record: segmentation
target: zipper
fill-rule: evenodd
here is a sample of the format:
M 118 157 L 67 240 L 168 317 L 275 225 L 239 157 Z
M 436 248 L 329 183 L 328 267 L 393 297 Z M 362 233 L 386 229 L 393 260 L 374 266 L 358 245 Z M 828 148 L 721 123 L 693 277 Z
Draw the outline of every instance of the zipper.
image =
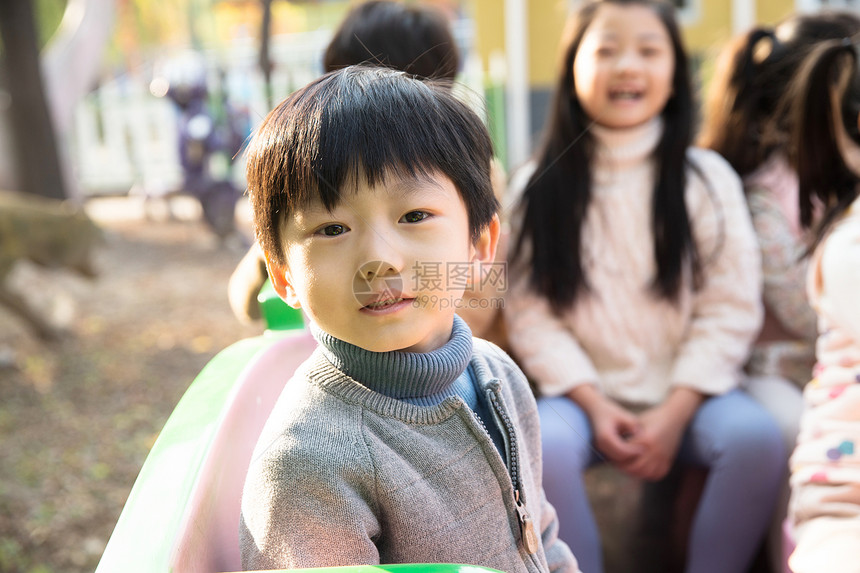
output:
M 514 426 L 509 417 L 506 410 L 502 408 L 498 398 L 491 389 L 488 393 L 494 411 L 504 427 L 503 438 L 506 438 L 508 447 L 508 469 L 514 491 L 514 498 L 523 545 L 528 554 L 532 555 L 537 552 L 539 545 L 533 522 L 520 497 L 521 486 L 519 472 L 519 454 L 514 430 Z

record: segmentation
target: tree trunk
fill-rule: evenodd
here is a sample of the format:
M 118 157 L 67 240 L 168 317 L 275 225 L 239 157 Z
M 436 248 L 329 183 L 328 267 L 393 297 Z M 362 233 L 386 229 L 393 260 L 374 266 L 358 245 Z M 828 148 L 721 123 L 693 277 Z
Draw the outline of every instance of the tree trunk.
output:
M 12 129 L 12 140 L 18 164 L 18 173 L 22 191 L 52 198 L 65 199 L 66 193 L 59 157 L 56 138 L 46 99 L 40 67 L 38 41 L 31 0 L 0 0 L 0 37 L 3 43 L 4 51 L 0 66 L 11 101 L 9 117 Z
M 271 32 L 271 8 L 272 0 L 261 0 L 262 14 L 260 40 L 260 46 L 258 63 L 264 78 L 264 86 L 267 109 L 271 109 L 274 105 L 271 81 L 272 63 L 270 54 Z

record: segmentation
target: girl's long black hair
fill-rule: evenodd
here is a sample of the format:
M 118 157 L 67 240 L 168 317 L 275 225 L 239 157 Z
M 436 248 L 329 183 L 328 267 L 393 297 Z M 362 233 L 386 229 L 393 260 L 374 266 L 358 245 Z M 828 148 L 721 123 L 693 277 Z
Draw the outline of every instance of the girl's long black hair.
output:
M 850 38 L 825 42 L 813 51 L 799 72 L 784 102 L 793 118 L 795 128 L 792 135 L 792 162 L 798 172 L 800 217 L 802 225 L 815 230 L 809 253 L 818 245 L 830 227 L 848 208 L 857 197 L 860 178 L 846 163 L 839 141 L 842 132 L 856 145 L 860 145 L 860 131 L 857 126 L 860 112 L 860 73 L 855 35 L 853 42 Z M 815 203 L 823 205 L 824 211 L 820 221 L 815 220 Z
M 687 162 L 686 153 L 692 139 L 693 119 L 693 100 L 688 61 L 671 5 L 657 0 L 594 0 L 583 5 L 570 23 L 558 82 L 549 114 L 543 143 L 536 155 L 536 169 L 528 182 L 521 204 L 522 227 L 514 243 L 512 263 L 526 262 L 530 272 L 530 285 L 538 293 L 547 298 L 557 313 L 574 305 L 578 297 L 588 291 L 588 280 L 583 262 L 582 231 L 591 197 L 592 161 L 595 143 L 589 131 L 591 121 L 575 96 L 574 59 L 584 34 L 601 4 L 642 5 L 652 8 L 667 28 L 675 55 L 675 66 L 671 96 L 662 112 L 664 131 L 656 149 L 657 175 L 654 188 L 651 216 L 657 274 L 652 285 L 655 295 L 668 300 L 677 300 L 684 277 L 684 267 L 690 265 L 695 286 L 700 282 L 700 265 L 686 206 L 685 196 Z

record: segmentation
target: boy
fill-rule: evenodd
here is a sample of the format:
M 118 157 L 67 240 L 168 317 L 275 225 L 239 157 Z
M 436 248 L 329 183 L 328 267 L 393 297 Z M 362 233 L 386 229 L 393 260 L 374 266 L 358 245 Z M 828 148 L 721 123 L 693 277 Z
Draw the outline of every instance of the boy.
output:
M 443 81 L 452 86 L 460 65 L 460 55 L 445 15 L 432 5 L 408 5 L 399 1 L 385 0 L 373 0 L 352 6 L 334 34 L 324 53 L 322 64 L 325 73 L 357 64 L 377 65 L 402 70 L 419 77 Z M 234 314 L 244 323 L 261 318 L 257 297 L 267 278 L 264 259 L 255 243 L 240 262 L 231 276 L 228 285 L 228 298 Z M 490 312 L 471 312 L 480 317 Z
M 241 528 L 243 567 L 257 569 L 414 562 L 471 563 L 510 572 L 579 571 L 572 553 L 557 537 L 555 512 L 545 499 L 541 485 L 539 429 L 536 406 L 523 375 L 501 350 L 476 338 L 453 310 L 467 283 L 445 278 L 443 270 L 492 261 L 500 229 L 490 179 L 491 141 L 480 119 L 446 90 L 389 69 L 349 67 L 322 77 L 286 99 L 263 122 L 248 149 L 247 176 L 258 239 L 275 289 L 290 305 L 305 310 L 320 347 L 286 385 L 257 444 L 243 492 Z M 443 269 L 441 280 L 427 269 Z
M 375 0 L 357 4 L 351 8 L 331 39 L 323 56 L 323 70 L 327 72 L 358 64 L 388 67 L 404 71 L 414 76 L 438 80 L 452 88 L 462 60 L 446 16 L 439 8 L 425 4 L 407 4 L 391 0 Z M 264 257 L 255 243 L 237 266 L 229 281 L 228 298 L 235 315 L 244 323 L 261 318 L 257 297 L 267 278 Z M 468 291 L 458 306 L 458 313 L 467 323 L 475 335 L 490 340 L 503 347 L 507 346 L 501 310 L 493 301 L 501 298 L 501 293 L 491 281 L 485 281 L 483 288 Z M 492 170 L 496 194 L 499 198 L 505 186 L 505 175 L 500 163 L 494 161 Z M 496 253 L 501 261 L 505 253 Z

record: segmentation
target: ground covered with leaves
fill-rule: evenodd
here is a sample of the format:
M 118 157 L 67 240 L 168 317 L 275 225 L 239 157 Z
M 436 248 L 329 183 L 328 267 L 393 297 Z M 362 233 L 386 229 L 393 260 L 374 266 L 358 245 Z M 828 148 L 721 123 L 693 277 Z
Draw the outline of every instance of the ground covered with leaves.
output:
M 62 270 L 45 270 L 24 264 L 15 270 L 10 282 L 66 332 L 57 342 L 44 343 L 34 338 L 18 319 L 0 307 L 0 572 L 76 573 L 94 570 L 139 470 L 167 417 L 197 373 L 218 351 L 239 339 L 261 333 L 262 325 L 242 325 L 230 311 L 226 295 L 226 281 L 245 249 L 238 241 L 220 245 L 198 220 L 193 205 L 180 202 L 176 219 L 161 213 L 147 219 L 140 203 L 133 198 L 91 200 L 86 207 L 105 231 L 106 241 L 95 258 L 101 275 L 92 282 Z M 240 217 L 243 235 L 249 234 Z

